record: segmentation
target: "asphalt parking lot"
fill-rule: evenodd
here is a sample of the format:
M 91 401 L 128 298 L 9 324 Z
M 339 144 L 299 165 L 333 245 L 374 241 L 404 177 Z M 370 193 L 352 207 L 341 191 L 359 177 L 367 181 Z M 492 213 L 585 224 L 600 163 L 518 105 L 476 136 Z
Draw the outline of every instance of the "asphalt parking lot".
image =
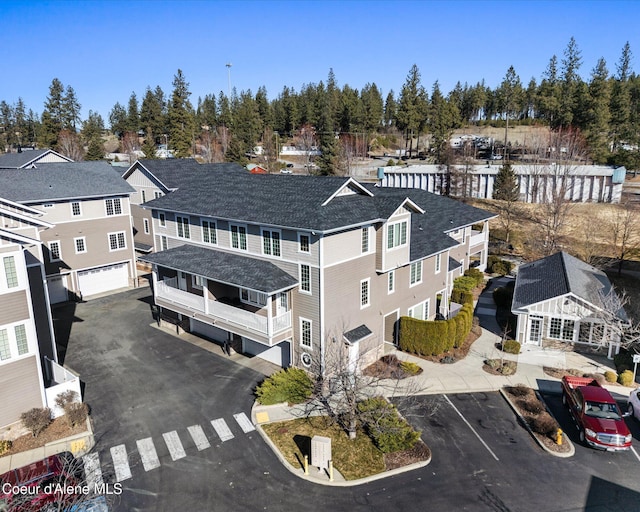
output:
M 576 455 L 569 459 L 556 458 L 541 450 L 522 426 L 499 393 L 471 393 L 414 397 L 398 404 L 413 425 L 421 429 L 434 459 L 424 468 L 363 485 L 345 488 L 327 487 L 303 481 L 286 470 L 255 431 L 244 431 L 240 415 L 248 415 L 253 401 L 252 390 L 263 375 L 231 362 L 221 354 L 206 352 L 152 326 L 149 289 L 139 289 L 56 310 L 57 332 L 62 339 L 68 333 L 64 362 L 80 373 L 85 386 L 85 400 L 91 407 L 98 444 L 96 449 L 106 480 L 116 478 L 111 449 L 124 454 L 130 476 L 122 480 L 124 492 L 115 502 L 114 510 L 129 511 L 191 510 L 232 511 L 274 510 L 281 511 L 410 511 L 419 510 L 520 511 L 579 511 L 640 510 L 640 463 L 633 453 L 604 453 L 576 446 Z M 640 431 L 633 431 L 640 447 Z M 224 434 L 223 423 L 232 437 Z

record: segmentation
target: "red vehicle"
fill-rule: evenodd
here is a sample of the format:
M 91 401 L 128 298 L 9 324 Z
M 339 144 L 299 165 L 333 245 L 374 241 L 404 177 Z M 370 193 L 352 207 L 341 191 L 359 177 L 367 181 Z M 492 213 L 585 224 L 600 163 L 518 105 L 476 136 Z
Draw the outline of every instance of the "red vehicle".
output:
M 578 427 L 581 442 L 592 447 L 612 451 L 627 450 L 631 448 L 632 436 L 624 420 L 621 412 L 616 402 L 608 391 L 599 385 L 595 379 L 579 377 L 565 376 L 562 380 L 563 393 L 562 398 L 563 402 L 569 409 L 572 416 Z
M 17 511 L 24 511 L 41 510 L 49 504 L 61 500 L 52 489 L 55 484 L 60 483 L 68 486 L 78 484 L 75 476 L 68 473 L 69 460 L 74 459 L 70 453 L 55 455 L 0 475 L 0 512 L 3 506 L 9 506 L 8 510 Z

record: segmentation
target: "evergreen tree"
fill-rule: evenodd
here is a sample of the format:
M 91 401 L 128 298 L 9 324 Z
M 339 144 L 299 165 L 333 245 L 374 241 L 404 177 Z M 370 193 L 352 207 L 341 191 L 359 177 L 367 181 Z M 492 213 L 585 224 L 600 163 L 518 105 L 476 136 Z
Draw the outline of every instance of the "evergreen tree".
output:
M 146 139 L 155 145 L 155 140 L 166 133 L 166 127 L 164 109 L 164 94 L 158 85 L 154 93 L 148 86 L 140 109 L 140 125 L 145 134 Z
M 45 102 L 41 120 L 41 128 L 39 136 L 39 145 L 44 148 L 57 148 L 58 135 L 62 131 L 65 117 L 64 112 L 64 87 L 58 78 L 54 78 L 49 88 L 49 94 Z
M 67 86 L 66 89 L 65 94 L 62 100 L 63 113 L 62 118 L 62 129 L 75 133 L 77 125 L 80 121 L 81 106 L 77 98 L 74 90 L 71 86 Z
M 430 105 L 429 106 L 429 121 L 428 126 L 432 135 L 432 146 L 435 150 L 436 154 L 436 159 L 438 163 L 445 163 L 447 145 L 456 122 L 457 111 L 445 100 L 440 90 L 438 81 L 436 81 L 433 86 Z
M 333 175 L 337 173 L 339 161 L 339 141 L 334 133 L 328 132 L 322 132 L 320 135 L 320 148 L 321 154 L 317 159 L 319 175 Z
M 564 53 L 564 57 L 562 60 L 562 78 L 560 88 L 559 116 L 557 120 L 557 127 L 567 127 L 572 125 L 576 105 L 576 90 L 580 79 L 578 72 L 582 63 L 581 53 L 575 40 L 572 36 Z
M 146 159 L 157 159 L 156 152 L 156 145 L 152 136 L 147 136 L 144 140 L 143 144 L 141 149 L 144 154 Z
M 493 199 L 512 202 L 517 201 L 519 197 L 519 188 L 516 175 L 512 167 L 509 163 L 505 162 L 500 168 L 496 176 L 493 189 Z
M 255 97 L 255 102 L 257 106 L 258 112 L 261 122 L 261 126 L 272 128 L 274 123 L 273 116 L 273 111 L 268 99 L 266 88 L 262 85 L 258 90 Z
M 605 60 L 602 57 L 598 62 L 597 66 L 592 70 L 591 79 L 588 89 L 588 106 L 586 123 L 585 127 L 585 134 L 591 156 L 595 162 L 603 164 L 606 163 L 609 152 L 609 134 L 610 112 L 609 108 L 610 104 L 610 83 Z
M 89 142 L 86 154 L 85 153 L 84 159 L 88 161 L 95 161 L 102 160 L 105 155 L 104 145 L 100 137 L 93 137 Z
M 385 127 L 389 128 L 395 124 L 397 113 L 397 103 L 395 99 L 393 90 L 390 90 L 386 98 L 384 106 L 384 115 L 383 122 Z
M 369 134 L 376 131 L 382 126 L 383 120 L 383 114 L 384 110 L 382 96 L 378 88 L 375 83 L 371 84 L 367 83 L 360 93 L 360 100 L 363 106 L 363 128 L 366 133 Z
M 169 141 L 171 146 L 175 151 L 176 157 L 180 158 L 189 157 L 192 153 L 192 145 L 194 141 L 195 133 L 195 112 L 189 100 L 190 93 L 189 86 L 180 69 L 179 69 L 173 80 L 173 91 L 168 111 L 169 133 Z
M 414 64 L 408 74 L 405 83 L 402 88 L 396 118 L 396 126 L 405 133 L 405 148 L 409 145 L 409 155 L 411 155 L 413 147 L 413 137 L 419 134 L 420 129 L 424 124 L 426 119 L 427 105 L 427 95 L 420 82 L 420 73 L 418 67 Z
M 621 141 L 627 141 L 624 139 L 630 139 L 633 131 L 631 128 L 631 112 L 632 108 L 630 78 L 632 73 L 631 68 L 632 53 L 628 41 L 624 47 L 620 58 L 616 67 L 616 75 L 612 84 L 610 110 L 611 118 L 610 129 L 612 142 L 615 150 Z
M 87 120 L 83 122 L 82 133 L 82 139 L 87 146 L 87 152 L 84 157 L 85 160 L 99 160 L 103 159 L 105 154 L 103 141 L 102 140 L 102 134 L 104 130 L 104 122 L 102 118 L 99 114 L 89 110 L 89 114 Z
M 111 110 L 109 114 L 109 120 L 112 133 L 116 135 L 120 139 L 127 131 L 127 113 L 124 107 L 118 102 L 117 102 Z
M 551 58 L 546 70 L 543 75 L 543 79 L 538 90 L 537 105 L 538 116 L 546 120 L 552 128 L 556 125 L 559 114 L 560 96 L 560 89 L 557 65 L 557 58 L 555 55 Z
M 138 104 L 136 92 L 132 92 L 128 102 L 126 124 L 126 132 L 132 132 L 137 134 L 140 129 L 140 117 L 138 109 Z

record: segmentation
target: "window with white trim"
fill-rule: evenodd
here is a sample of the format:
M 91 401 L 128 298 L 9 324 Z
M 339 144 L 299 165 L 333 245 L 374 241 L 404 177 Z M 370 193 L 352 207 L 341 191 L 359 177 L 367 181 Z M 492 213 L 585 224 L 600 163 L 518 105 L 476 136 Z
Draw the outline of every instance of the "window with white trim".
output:
M 309 265 L 300 264 L 300 290 L 304 292 L 311 293 L 310 269 Z
M 310 237 L 307 235 L 300 234 L 299 237 L 299 251 L 302 252 L 309 253 L 310 251 Z
M 81 209 L 80 202 L 72 202 L 71 205 L 72 215 L 75 216 L 80 216 L 81 214 Z
M 361 281 L 360 284 L 360 305 L 361 309 L 370 306 L 370 279 L 368 278 Z
M 78 254 L 85 253 L 87 252 L 86 245 L 86 241 L 85 237 L 74 238 L 75 253 Z
M 574 337 L 575 327 L 575 320 L 564 320 L 562 330 L 562 339 L 565 341 L 573 341 Z
M 395 289 L 395 270 L 391 270 L 388 274 L 388 294 L 394 293 Z
M 300 342 L 303 347 L 311 348 L 312 344 L 312 321 L 304 318 L 300 318 Z
M 7 256 L 3 258 L 3 265 L 4 269 L 7 288 L 12 288 L 17 287 L 19 283 L 17 273 L 14 256 Z
M 202 220 L 201 225 L 202 223 L 202 242 L 210 244 L 217 244 L 217 240 L 216 223 L 215 221 Z
M 387 228 L 387 249 L 392 249 L 399 246 L 406 245 L 407 241 L 407 220 L 399 222 L 393 224 L 389 224 Z
M 267 295 L 264 293 L 249 289 L 241 288 L 240 291 L 240 300 L 245 303 L 262 307 L 267 304 Z
M 423 320 L 428 320 L 429 316 L 429 299 L 416 305 L 412 307 L 408 308 L 408 316 L 416 319 Z
M 159 221 L 159 225 L 162 227 L 166 227 L 166 217 L 164 212 L 159 212 L 158 217 Z
M 11 352 L 9 343 L 8 330 L 6 329 L 0 329 L 0 360 L 7 360 L 11 358 Z
M 154 194 L 154 198 L 157 199 L 161 197 L 162 197 L 162 192 L 158 191 L 155 191 Z
M 143 220 L 144 233 L 147 234 L 151 233 L 150 232 L 149 219 L 145 218 Z
M 120 231 L 122 232 L 110 233 L 108 235 L 109 243 L 109 247 L 110 251 L 126 249 L 126 242 L 125 231 Z
M 192 284 L 193 288 L 200 289 L 202 289 L 204 285 L 204 279 L 202 276 L 198 275 L 192 275 Z
M 50 261 L 60 261 L 61 259 L 61 246 L 60 241 L 52 241 L 48 243 L 48 244 L 50 255 Z
M 363 227 L 361 233 L 361 250 L 363 254 L 369 252 L 369 228 L 367 227 Z
M 177 216 L 176 217 L 177 234 L 178 238 L 190 239 L 190 232 L 189 217 Z
M 168 249 L 168 241 L 167 237 L 163 235 L 163 236 L 160 237 L 161 245 L 161 250 L 163 250 L 163 251 Z
M 121 202 L 120 198 L 115 198 L 111 199 L 105 199 L 106 211 L 107 216 L 119 215 L 122 213 L 122 209 Z
M 548 334 L 549 338 L 560 339 L 562 331 L 562 318 L 551 318 L 549 323 Z
M 141 192 L 142 203 L 145 203 L 146 201 L 146 194 L 144 189 L 142 189 Z
M 16 341 L 18 355 L 23 355 L 28 353 L 28 343 L 25 324 L 15 325 L 14 329 Z
M 441 260 L 442 254 L 440 253 L 436 255 L 435 260 L 435 273 L 439 273 L 441 270 Z
M 263 246 L 263 254 L 267 255 L 271 255 L 279 257 L 281 256 L 280 232 L 271 230 L 262 230 Z
M 231 237 L 231 246 L 236 249 L 239 249 L 245 251 L 247 250 L 247 230 L 245 226 L 230 225 Z
M 417 262 L 411 263 L 410 270 L 410 286 L 413 286 L 422 282 L 422 260 Z

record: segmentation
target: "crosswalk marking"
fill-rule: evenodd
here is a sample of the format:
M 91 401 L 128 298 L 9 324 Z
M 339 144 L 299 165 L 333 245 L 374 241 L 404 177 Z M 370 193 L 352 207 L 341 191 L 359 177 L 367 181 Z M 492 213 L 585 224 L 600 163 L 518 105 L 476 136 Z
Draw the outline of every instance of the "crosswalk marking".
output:
M 244 412 L 233 415 L 235 419 L 245 434 L 255 430 L 255 428 L 247 416 Z
M 167 433 L 163 433 L 163 437 L 168 448 L 173 461 L 186 457 L 186 454 L 183 447 L 176 430 Z
M 104 483 L 101 470 L 99 457 L 98 453 L 93 452 L 82 457 L 84 465 L 86 484 L 90 489 L 95 489 L 96 486 Z
M 153 441 L 151 437 L 136 441 L 138 451 L 141 457 L 142 463 L 145 471 L 149 471 L 156 468 L 160 466 L 160 462 L 158 458 L 157 453 Z
M 234 436 L 226 423 L 223 418 L 219 418 L 211 421 L 211 423 L 216 432 L 219 437 L 223 442 L 234 438 Z
M 201 451 L 210 447 L 210 444 L 201 426 L 200 425 L 188 426 L 188 430 L 198 450 Z
M 121 444 L 110 449 L 111 456 L 113 460 L 116 482 L 120 482 L 127 479 L 131 478 L 132 476 L 128 461 L 125 444 Z

